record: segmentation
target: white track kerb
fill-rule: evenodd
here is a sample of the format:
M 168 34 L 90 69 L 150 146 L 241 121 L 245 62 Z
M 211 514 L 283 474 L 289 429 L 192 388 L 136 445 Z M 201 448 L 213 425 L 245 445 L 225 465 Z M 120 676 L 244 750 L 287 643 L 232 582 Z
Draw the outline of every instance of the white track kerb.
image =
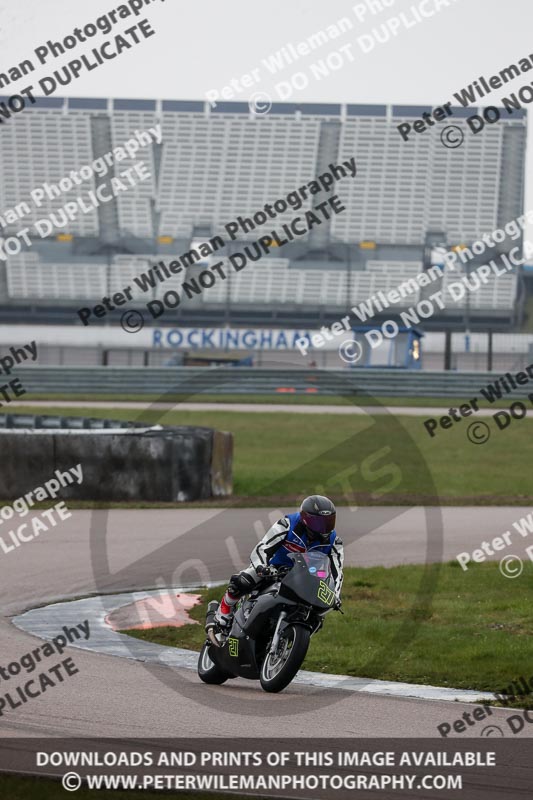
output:
M 198 652 L 177 648 L 169 648 L 114 632 L 105 620 L 109 613 L 137 601 L 157 597 L 158 592 L 148 592 L 133 592 L 103 597 L 96 597 L 60 603 L 34 609 L 12 618 L 16 627 L 32 635 L 49 640 L 56 634 L 58 627 L 76 625 L 80 619 L 86 619 L 90 625 L 90 639 L 74 641 L 70 646 L 107 655 L 127 658 L 155 664 L 162 664 L 171 668 L 197 670 Z M 493 695 L 481 692 L 352 677 L 341 675 L 318 673 L 300 670 L 293 682 L 304 686 L 409 698 L 416 698 L 425 700 L 475 702 L 480 700 L 493 698 Z M 174 594 L 197 590 L 202 587 L 173 587 Z

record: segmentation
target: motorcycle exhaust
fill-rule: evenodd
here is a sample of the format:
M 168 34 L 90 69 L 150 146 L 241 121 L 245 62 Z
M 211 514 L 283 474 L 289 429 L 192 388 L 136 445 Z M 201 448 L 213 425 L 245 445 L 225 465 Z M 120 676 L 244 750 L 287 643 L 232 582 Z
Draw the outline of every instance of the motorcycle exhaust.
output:
M 215 616 L 216 611 L 218 608 L 218 603 L 215 601 L 211 601 L 208 606 L 208 610 L 206 616 L 206 623 L 205 630 L 210 642 L 219 649 L 220 644 L 216 637 L 215 632 L 216 627 Z
M 218 648 L 220 648 L 220 644 L 216 637 L 213 627 L 209 627 L 207 630 L 207 635 L 211 643 Z

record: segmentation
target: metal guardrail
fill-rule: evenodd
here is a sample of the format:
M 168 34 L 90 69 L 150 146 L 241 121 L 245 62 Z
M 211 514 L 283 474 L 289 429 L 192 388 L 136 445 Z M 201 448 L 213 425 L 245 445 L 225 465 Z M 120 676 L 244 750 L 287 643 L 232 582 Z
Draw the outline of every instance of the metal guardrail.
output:
M 192 397 L 201 394 L 283 395 L 323 395 L 352 396 L 357 394 L 384 397 L 451 397 L 466 398 L 478 396 L 481 388 L 498 380 L 499 373 L 477 372 L 412 371 L 388 369 L 302 370 L 246 368 L 206 368 L 70 367 L 53 367 L 36 366 L 17 369 L 27 393 L 23 400 L 31 400 L 31 394 L 70 394 L 83 397 L 98 394 L 123 395 L 160 395 L 163 401 L 166 394 L 178 394 Z M 525 397 L 533 388 L 533 382 L 508 393 L 503 392 L 503 401 L 508 397 Z

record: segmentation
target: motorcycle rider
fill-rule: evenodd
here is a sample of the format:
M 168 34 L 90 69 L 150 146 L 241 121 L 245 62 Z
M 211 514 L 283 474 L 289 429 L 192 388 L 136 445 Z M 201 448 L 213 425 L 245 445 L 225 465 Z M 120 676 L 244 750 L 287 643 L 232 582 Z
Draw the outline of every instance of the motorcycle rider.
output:
M 237 601 L 244 595 L 250 593 L 261 580 L 261 571 L 267 566 L 291 566 L 292 562 L 287 554 L 291 552 L 305 552 L 310 549 L 329 555 L 335 585 L 336 607 L 340 608 L 341 602 L 340 598 L 343 576 L 344 549 L 342 540 L 338 537 L 335 530 L 336 516 L 336 507 L 329 498 L 318 495 L 312 495 L 303 500 L 298 511 L 285 516 L 273 525 L 253 550 L 250 558 L 251 564 L 249 568 L 231 576 L 227 590 L 222 599 L 215 615 L 216 621 L 222 626 L 230 626 Z

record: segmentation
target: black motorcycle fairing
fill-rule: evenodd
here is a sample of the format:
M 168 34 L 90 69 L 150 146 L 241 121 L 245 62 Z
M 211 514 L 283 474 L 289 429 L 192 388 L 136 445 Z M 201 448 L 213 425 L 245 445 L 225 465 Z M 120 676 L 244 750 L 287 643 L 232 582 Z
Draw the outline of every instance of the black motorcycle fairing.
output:
M 212 648 L 214 652 L 212 658 L 220 668 L 232 675 L 250 679 L 258 679 L 261 663 L 268 640 L 270 629 L 268 622 L 268 617 L 279 602 L 277 598 L 277 589 L 271 586 L 266 592 L 258 597 L 244 599 L 239 605 L 234 615 L 231 629 L 219 648 Z M 248 626 L 251 620 L 253 626 Z
M 244 624 L 243 629 L 246 634 L 254 638 L 267 628 L 267 622 L 274 609 L 281 611 L 297 607 L 297 602 L 293 600 L 284 598 L 281 600 L 278 593 L 278 586 L 273 590 L 261 595 L 255 602 Z
M 280 586 L 280 595 L 287 599 L 296 597 L 312 606 L 318 613 L 327 611 L 333 607 L 335 599 L 334 584 L 330 569 L 328 556 L 321 553 L 306 553 L 304 554 L 289 554 L 289 558 L 293 561 L 293 566 L 283 579 Z
M 241 677 L 249 679 L 257 679 L 259 675 L 259 666 L 256 659 L 257 644 L 244 633 L 240 625 L 234 624 L 229 634 L 219 648 L 210 646 L 210 656 L 218 667 L 234 677 Z

